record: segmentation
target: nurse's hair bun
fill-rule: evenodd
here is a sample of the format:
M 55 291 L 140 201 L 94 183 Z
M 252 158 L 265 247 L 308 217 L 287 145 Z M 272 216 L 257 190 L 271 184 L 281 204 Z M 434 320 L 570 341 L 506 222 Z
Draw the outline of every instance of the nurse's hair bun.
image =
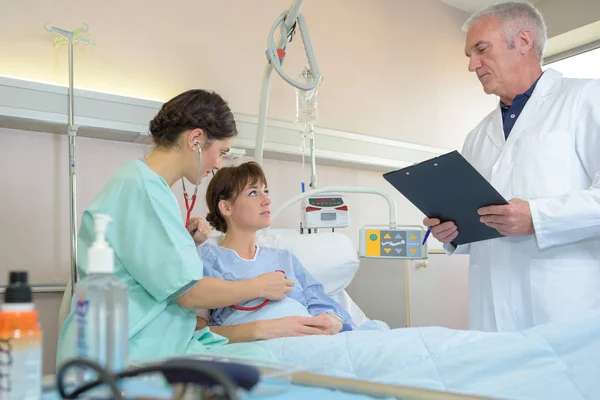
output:
M 149 125 L 150 133 L 156 145 L 168 148 L 175 145 L 184 131 L 198 128 L 203 130 L 207 141 L 223 140 L 237 135 L 237 129 L 234 117 L 226 101 L 219 95 L 213 92 L 198 89 L 186 91 L 165 103 Z
M 209 212 L 206 218 L 207 221 L 212 227 L 221 232 L 226 233 L 228 228 L 228 224 L 226 219 L 222 214 L 219 208 L 220 202 L 224 200 L 233 203 L 238 197 L 248 186 L 263 185 L 267 186 L 266 178 L 260 165 L 253 161 L 244 163 L 238 166 L 222 168 L 213 176 L 209 183 L 206 194 L 206 201 Z

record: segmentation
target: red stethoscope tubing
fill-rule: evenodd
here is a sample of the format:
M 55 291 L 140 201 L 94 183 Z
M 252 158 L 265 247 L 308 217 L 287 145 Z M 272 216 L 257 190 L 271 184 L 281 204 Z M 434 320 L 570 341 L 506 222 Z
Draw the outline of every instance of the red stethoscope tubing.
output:
M 185 226 L 188 230 L 191 219 L 191 213 L 195 205 L 200 178 L 202 165 L 202 151 L 199 143 L 196 141 L 195 143 L 197 147 L 198 151 L 198 164 L 197 175 L 194 192 L 191 198 L 191 204 L 185 187 L 184 178 L 181 179 L 182 183 L 184 197 L 186 209 L 186 217 Z
M 262 302 L 264 303 L 262 303 L 256 306 L 250 307 L 239 306 L 233 305 L 229 307 L 236 310 L 247 311 L 254 311 L 258 310 L 262 308 L 270 302 L 269 298 Z
M 260 309 L 267 305 L 270 301 L 271 300 L 267 299 L 260 304 L 255 306 L 249 307 L 248 307 L 233 305 L 229 307 L 236 310 L 245 311 L 255 311 Z M 285 275 L 284 271 L 280 270 L 276 270 L 275 272 L 279 272 L 284 274 Z
M 185 225 L 187 230 L 188 227 L 189 229 L 189 225 L 191 220 L 191 213 L 195 205 L 196 199 L 196 194 L 192 195 L 191 200 L 191 205 L 187 193 L 184 193 L 184 197 L 186 210 L 187 212 Z

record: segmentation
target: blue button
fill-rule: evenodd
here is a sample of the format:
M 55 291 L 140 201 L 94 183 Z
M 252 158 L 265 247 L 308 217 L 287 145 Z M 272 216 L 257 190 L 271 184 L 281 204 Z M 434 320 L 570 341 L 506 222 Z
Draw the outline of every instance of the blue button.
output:
M 370 240 L 375 241 L 377 240 L 377 235 L 375 234 L 371 234 L 370 236 Z

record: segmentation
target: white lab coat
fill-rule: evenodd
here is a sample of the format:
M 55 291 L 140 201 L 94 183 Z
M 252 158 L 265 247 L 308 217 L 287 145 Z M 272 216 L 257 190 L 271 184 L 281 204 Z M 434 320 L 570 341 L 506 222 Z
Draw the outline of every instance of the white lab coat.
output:
M 449 253 L 470 253 L 469 282 L 469 329 L 489 331 L 512 331 L 567 318 L 591 309 L 600 309 L 600 80 L 565 79 L 558 71 L 548 69 L 539 80 L 531 97 L 516 122 L 507 140 L 504 138 L 502 118 L 499 106 L 484 119 L 468 136 L 464 144 L 463 155 L 506 199 L 518 198 L 529 201 L 535 234 L 523 237 L 507 237 L 484 241 L 457 247 L 445 246 Z

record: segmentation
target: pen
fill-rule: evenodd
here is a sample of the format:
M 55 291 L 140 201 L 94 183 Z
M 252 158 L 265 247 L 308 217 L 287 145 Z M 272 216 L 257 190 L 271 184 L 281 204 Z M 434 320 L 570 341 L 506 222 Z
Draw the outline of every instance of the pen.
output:
M 429 229 L 427 230 L 423 240 L 422 245 L 426 245 L 425 244 L 431 232 L 431 228 L 427 228 Z

